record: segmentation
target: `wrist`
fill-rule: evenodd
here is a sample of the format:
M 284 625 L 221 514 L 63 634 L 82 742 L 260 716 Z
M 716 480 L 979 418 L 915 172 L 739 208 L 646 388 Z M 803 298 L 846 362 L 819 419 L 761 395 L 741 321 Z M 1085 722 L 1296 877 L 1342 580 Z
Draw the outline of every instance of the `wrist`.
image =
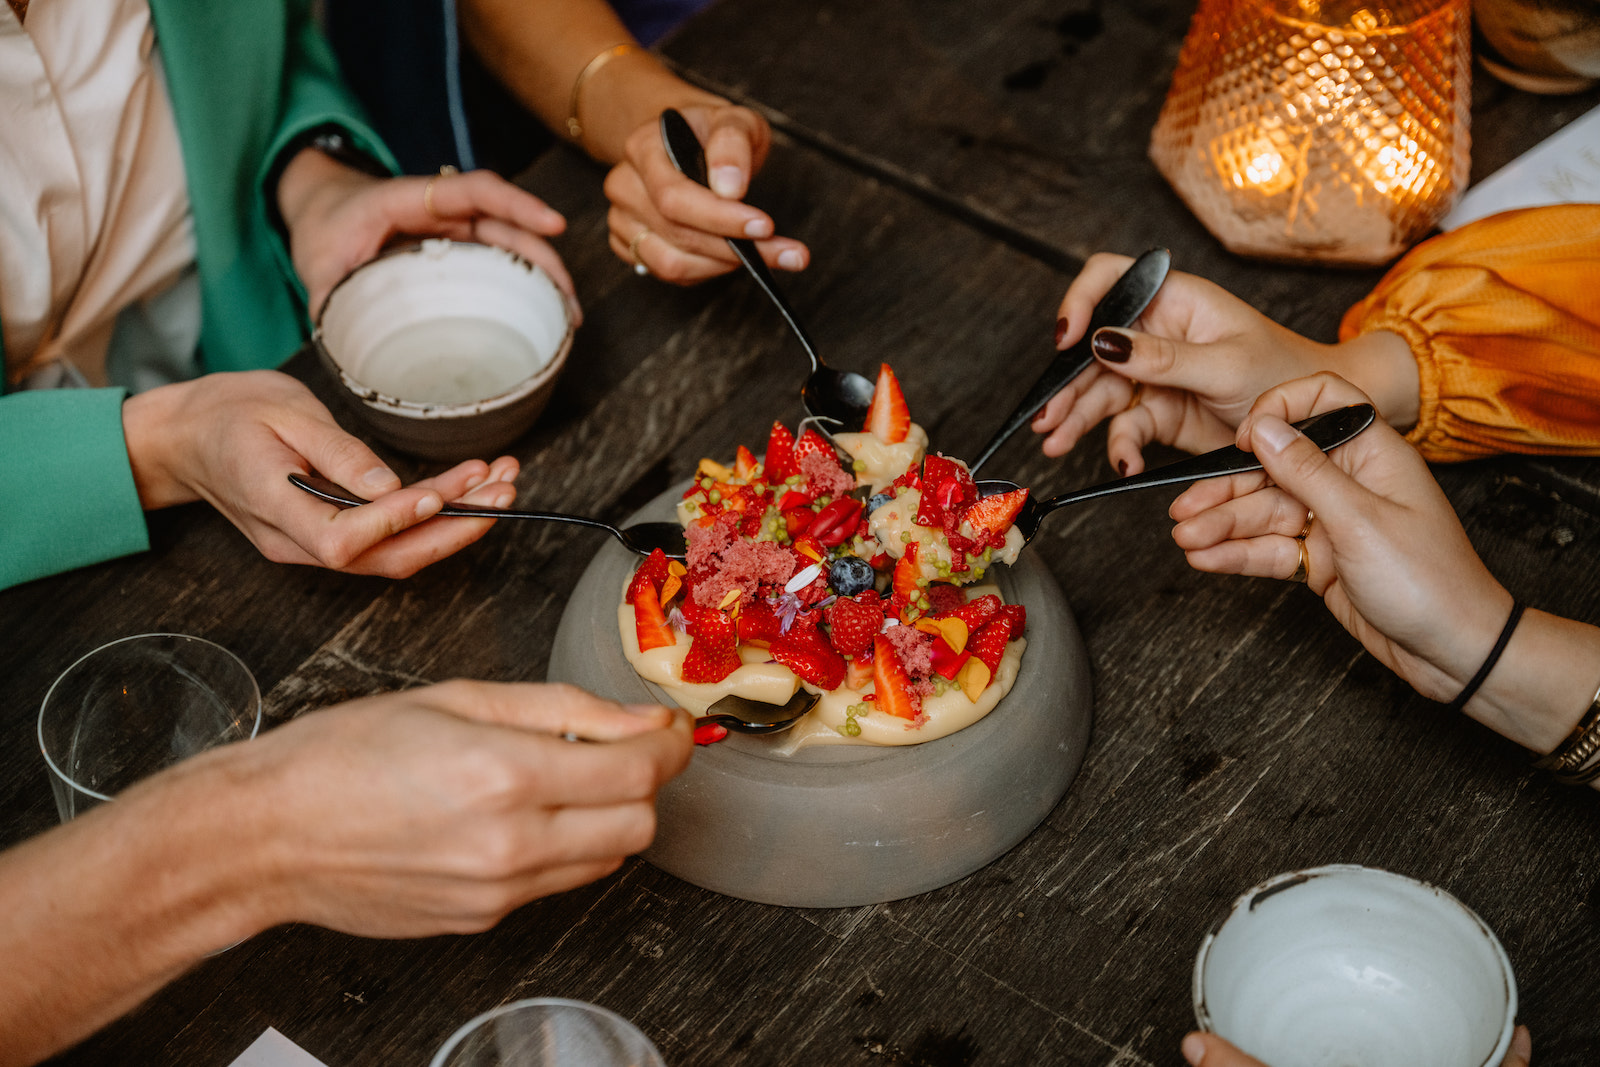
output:
M 142 509 L 149 511 L 189 502 L 199 499 L 177 473 L 183 448 L 176 440 L 181 422 L 179 414 L 185 393 L 196 386 L 191 381 L 161 386 L 127 397 L 122 406 L 123 434 L 135 486 Z
M 1600 628 L 1529 608 L 1496 665 L 1465 709 L 1467 715 L 1537 753 L 1549 753 L 1568 735 L 1593 700 L 1600 677 Z
M 575 143 L 593 158 L 602 163 L 613 164 L 624 158 L 629 137 L 642 126 L 655 123 L 664 109 L 727 106 L 729 102 L 723 98 L 687 83 L 668 70 L 653 53 L 641 50 L 623 56 L 596 72 L 583 87 L 579 119 L 584 133 Z
M 1402 433 L 1415 425 L 1419 414 L 1420 377 L 1414 355 L 1403 337 L 1388 330 L 1374 330 L 1337 344 L 1339 372 L 1370 397 L 1385 420 Z

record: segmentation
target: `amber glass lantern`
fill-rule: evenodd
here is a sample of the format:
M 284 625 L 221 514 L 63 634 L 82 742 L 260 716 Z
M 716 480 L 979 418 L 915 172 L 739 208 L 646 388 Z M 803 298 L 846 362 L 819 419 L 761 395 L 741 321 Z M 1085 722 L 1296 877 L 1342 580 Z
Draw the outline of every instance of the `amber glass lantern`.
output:
M 1356 264 L 1384 263 L 1424 236 L 1451 207 L 1466 185 L 1469 162 L 1470 49 L 1468 0 L 1392 0 L 1383 4 L 1353 0 L 1200 0 L 1150 145 L 1151 158 L 1205 226 L 1234 252 L 1273 259 Z

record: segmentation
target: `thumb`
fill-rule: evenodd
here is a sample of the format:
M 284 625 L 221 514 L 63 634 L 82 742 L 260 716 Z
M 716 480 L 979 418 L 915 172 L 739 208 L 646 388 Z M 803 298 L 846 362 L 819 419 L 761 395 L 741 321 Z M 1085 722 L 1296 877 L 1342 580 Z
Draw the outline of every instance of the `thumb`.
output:
M 1103 365 L 1121 375 L 1141 382 L 1208 395 L 1216 389 L 1219 370 L 1234 362 L 1226 359 L 1225 344 L 1221 342 L 1197 344 L 1125 328 L 1103 327 L 1094 333 L 1091 343 L 1092 351 Z
M 1273 482 L 1317 515 L 1330 517 L 1358 513 L 1367 491 L 1301 432 L 1278 416 L 1259 412 L 1242 428 L 1239 436 L 1243 446 L 1254 453 Z

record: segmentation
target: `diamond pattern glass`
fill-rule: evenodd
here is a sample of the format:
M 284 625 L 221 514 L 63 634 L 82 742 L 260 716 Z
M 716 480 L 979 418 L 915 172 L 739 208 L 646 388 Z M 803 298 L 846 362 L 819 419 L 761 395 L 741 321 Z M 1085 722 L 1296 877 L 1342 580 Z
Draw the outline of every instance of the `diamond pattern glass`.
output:
M 1204 225 L 1232 251 L 1261 258 L 1361 265 L 1386 262 L 1424 236 L 1457 200 L 1468 178 L 1470 83 L 1469 0 L 1396 0 L 1382 5 L 1354 0 L 1200 0 L 1150 144 L 1150 157 Z

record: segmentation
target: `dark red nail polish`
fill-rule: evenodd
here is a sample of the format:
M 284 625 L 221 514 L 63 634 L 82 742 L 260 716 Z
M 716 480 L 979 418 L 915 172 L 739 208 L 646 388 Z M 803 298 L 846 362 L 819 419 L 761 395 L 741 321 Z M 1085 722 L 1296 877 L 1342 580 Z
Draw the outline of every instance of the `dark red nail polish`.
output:
M 1092 340 L 1092 350 L 1097 357 L 1113 363 L 1124 363 L 1130 358 L 1132 350 L 1132 340 L 1124 334 L 1105 329 L 1096 332 Z
M 1054 343 L 1059 348 L 1069 327 L 1068 321 L 1064 316 L 1056 321 L 1054 333 Z
M 1126 460 L 1117 460 L 1117 468 L 1120 476 L 1126 476 L 1128 464 Z

